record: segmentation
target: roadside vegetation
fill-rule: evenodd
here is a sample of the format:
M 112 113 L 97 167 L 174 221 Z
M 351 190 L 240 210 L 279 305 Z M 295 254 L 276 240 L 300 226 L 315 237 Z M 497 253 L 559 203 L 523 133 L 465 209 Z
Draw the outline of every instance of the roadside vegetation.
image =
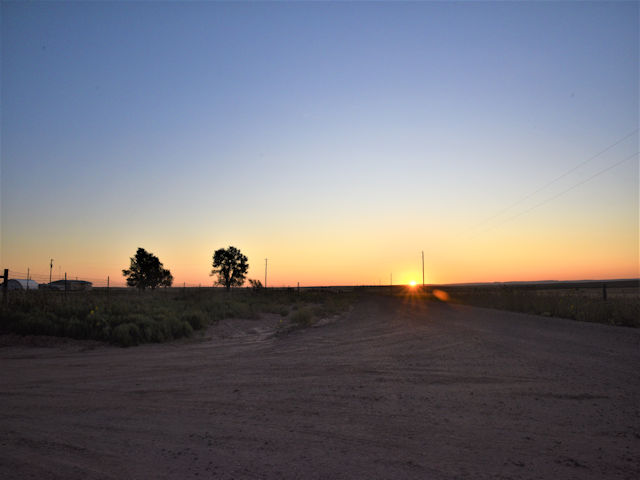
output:
M 258 280 L 250 281 L 251 288 L 170 288 L 147 290 L 131 288 L 94 289 L 90 291 L 62 292 L 46 290 L 9 292 L 6 304 L 0 305 L 0 333 L 12 333 L 22 335 L 42 335 L 97 340 L 125 347 L 148 343 L 160 343 L 197 335 L 220 320 L 233 318 L 258 319 L 265 315 L 277 315 L 281 319 L 277 333 L 282 334 L 312 326 L 322 319 L 330 318 L 347 310 L 357 297 L 364 295 L 400 295 L 408 298 L 455 303 L 628 327 L 640 327 L 640 289 L 636 284 L 608 287 L 606 300 L 601 286 L 558 286 L 551 288 L 527 285 L 444 286 L 436 288 L 376 287 L 349 289 L 265 289 Z
M 141 291 L 137 289 L 96 289 L 86 292 L 51 292 L 47 291 L 11 292 L 7 304 L 0 309 L 0 332 L 27 335 L 44 335 L 97 340 L 125 347 L 148 343 L 157 343 L 188 337 L 222 319 L 229 318 L 257 319 L 264 314 L 276 314 L 282 317 L 282 331 L 310 326 L 318 319 L 334 315 L 346 309 L 349 304 L 348 294 L 325 290 L 307 290 L 281 289 L 277 290 L 255 289 L 239 289 L 228 292 L 221 289 L 203 288 L 171 288 L 152 291 Z
M 130 259 L 130 267 L 121 271 L 130 288 L 102 288 L 80 291 L 69 291 L 65 280 L 65 291 L 55 291 L 50 288 L 35 290 L 5 292 L 0 312 L 0 333 L 53 336 L 102 341 L 126 347 L 147 343 L 158 343 L 188 337 L 220 320 L 228 318 L 256 319 L 265 314 L 276 314 L 282 317 L 278 334 L 313 325 L 319 319 L 334 315 L 347 308 L 349 303 L 345 292 L 329 289 L 266 289 L 259 280 L 249 279 L 250 288 L 231 288 L 244 286 L 249 265 L 247 257 L 237 248 L 230 246 L 215 251 L 212 258 L 211 276 L 216 277 L 215 284 L 222 286 L 225 290 L 210 288 L 171 288 L 173 277 L 156 256 L 140 247 Z
M 640 288 L 631 281 L 629 286 L 609 286 L 605 292 L 600 284 L 582 286 L 578 285 L 572 288 L 551 288 L 511 285 L 464 287 L 443 287 L 440 291 L 445 292 L 447 301 L 464 304 L 540 315 L 549 316 L 628 327 L 640 327 Z

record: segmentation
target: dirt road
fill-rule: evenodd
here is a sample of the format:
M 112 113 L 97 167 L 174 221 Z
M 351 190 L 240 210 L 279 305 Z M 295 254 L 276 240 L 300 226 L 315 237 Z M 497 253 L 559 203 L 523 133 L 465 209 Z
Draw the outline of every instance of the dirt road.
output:
M 440 303 L 420 304 L 408 299 L 373 297 L 360 300 L 350 313 L 330 324 L 277 337 L 267 335 L 271 321 L 227 321 L 209 331 L 207 340 L 124 349 L 91 344 L 69 343 L 40 347 L 17 345 L 0 347 L 0 478 L 77 479 L 91 478 L 342 479 L 358 478 L 499 479 L 635 479 L 640 477 L 640 331 Z

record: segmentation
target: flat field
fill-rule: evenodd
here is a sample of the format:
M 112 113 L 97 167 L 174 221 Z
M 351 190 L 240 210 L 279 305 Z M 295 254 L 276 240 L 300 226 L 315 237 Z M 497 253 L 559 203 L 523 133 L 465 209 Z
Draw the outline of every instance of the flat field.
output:
M 266 314 L 257 319 L 223 320 L 210 327 L 202 337 L 124 349 L 92 341 L 4 336 L 0 338 L 0 477 L 6 479 L 206 478 L 225 479 L 349 479 L 353 478 L 472 479 L 635 479 L 640 477 L 640 330 L 431 301 L 408 296 L 361 295 L 347 312 L 311 327 L 274 336 L 281 315 Z
M 623 326 L 640 327 L 640 282 L 636 280 L 610 281 L 533 283 L 463 286 L 440 286 L 452 302 L 484 307 L 578 320 Z

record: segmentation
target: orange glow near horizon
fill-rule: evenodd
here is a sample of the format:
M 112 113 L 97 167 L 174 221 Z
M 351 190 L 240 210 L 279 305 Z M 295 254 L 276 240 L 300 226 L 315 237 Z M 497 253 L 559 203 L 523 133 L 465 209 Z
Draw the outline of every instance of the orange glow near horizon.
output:
M 62 231 L 48 236 L 35 235 L 22 239 L 3 233 L 3 267 L 24 274 L 29 270 L 32 278 L 49 281 L 49 258 L 54 258 L 52 279 L 63 278 L 65 274 L 105 285 L 109 276 L 111 285 L 124 285 L 123 270 L 139 246 L 157 256 L 174 277 L 174 285 L 211 286 L 214 278 L 209 276 L 214 249 L 233 245 L 248 256 L 250 268 L 246 279 L 264 280 L 264 259 L 268 258 L 268 285 L 273 287 L 318 286 L 409 285 L 416 278 L 422 278 L 420 250 L 425 249 L 425 284 L 557 280 L 597 280 L 640 277 L 636 233 L 630 226 L 624 235 L 613 228 L 602 228 L 595 233 L 585 229 L 547 231 L 540 225 L 526 224 L 471 238 L 453 235 L 453 226 L 445 225 L 435 231 L 418 229 L 408 232 L 409 237 L 422 239 L 410 245 L 398 245 L 393 231 L 382 232 L 364 225 L 361 232 L 342 225 L 317 235 L 305 230 L 289 236 L 277 229 L 262 238 L 252 229 L 235 233 L 231 231 L 214 232 L 205 229 L 204 233 L 188 237 L 147 233 L 125 232 L 118 236 L 84 240 L 79 233 L 71 236 Z
M 456 245 L 447 250 L 443 246 L 425 259 L 426 283 L 433 284 L 487 282 L 635 278 L 639 276 L 637 258 L 621 245 L 605 250 L 584 243 L 571 249 L 558 242 L 550 249 L 520 241 L 517 248 L 511 248 L 503 241 L 489 249 L 480 242 L 465 249 Z M 264 258 L 269 257 L 268 285 L 273 287 L 300 286 L 365 285 L 388 285 L 392 279 L 394 285 L 417 285 L 415 278 L 421 276 L 419 256 L 410 251 L 394 256 L 383 257 L 384 251 L 363 248 L 340 251 L 329 246 L 311 245 L 314 256 L 309 258 L 308 249 L 294 248 L 284 251 L 287 246 L 264 249 L 257 245 L 241 242 L 233 242 L 249 259 L 250 268 L 246 279 L 264 280 Z M 53 279 L 62 278 L 66 272 L 72 278 L 76 277 L 106 284 L 108 275 L 112 286 L 124 284 L 122 269 L 127 268 L 137 246 L 141 246 L 159 257 L 165 268 L 169 268 L 175 279 L 175 285 L 210 286 L 215 278 L 210 276 L 213 247 L 188 245 L 184 248 L 149 242 L 132 243 L 136 247 L 107 245 L 103 249 L 96 246 L 86 253 L 82 248 L 56 247 L 57 255 L 43 255 L 34 248 L 25 248 L 5 264 L 11 272 L 25 273 L 30 270 L 32 278 L 43 281 L 49 277 L 49 258 L 55 258 L 52 274 Z M 373 265 L 368 258 L 382 258 L 380 264 Z

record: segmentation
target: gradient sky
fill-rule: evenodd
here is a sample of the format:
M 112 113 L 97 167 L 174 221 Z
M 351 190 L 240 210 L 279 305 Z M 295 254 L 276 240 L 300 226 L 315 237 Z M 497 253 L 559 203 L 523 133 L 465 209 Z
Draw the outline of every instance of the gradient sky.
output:
M 426 282 L 452 282 L 639 277 L 639 174 L 638 161 L 639 86 L 639 2 L 400 3 L 2 2 L 2 90 L 1 267 L 48 276 L 49 259 L 54 257 L 54 273 L 122 284 L 121 271 L 139 246 L 157 255 L 179 283 L 211 285 L 211 258 L 215 249 L 234 244 L 250 258 L 249 278 L 264 278 L 264 258 L 269 257 L 269 285 L 388 284 L 421 280 L 421 253 L 424 249 Z M 617 145 L 531 196 L 525 197 L 623 138 Z

